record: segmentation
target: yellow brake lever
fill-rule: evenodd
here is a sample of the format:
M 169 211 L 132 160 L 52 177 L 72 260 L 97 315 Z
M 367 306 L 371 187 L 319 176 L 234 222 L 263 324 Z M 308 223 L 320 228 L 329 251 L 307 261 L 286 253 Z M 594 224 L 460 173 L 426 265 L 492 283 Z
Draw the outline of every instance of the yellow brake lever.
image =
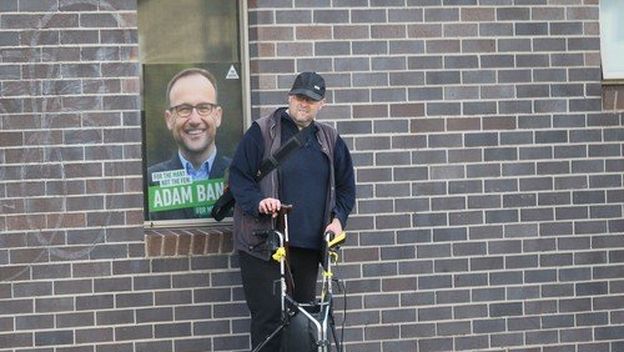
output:
M 333 239 L 331 239 L 328 243 L 328 248 L 332 249 L 341 245 L 345 242 L 346 238 L 346 231 L 345 233 L 344 231 L 339 234 L 335 235 Z

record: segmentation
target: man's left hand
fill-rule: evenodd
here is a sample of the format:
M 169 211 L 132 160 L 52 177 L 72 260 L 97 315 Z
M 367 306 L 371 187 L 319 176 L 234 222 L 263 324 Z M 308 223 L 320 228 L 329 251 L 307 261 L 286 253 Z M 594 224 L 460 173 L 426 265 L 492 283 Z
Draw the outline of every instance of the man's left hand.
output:
M 340 234 L 343 231 L 341 223 L 339 219 L 338 218 L 334 218 L 330 224 L 328 225 L 327 226 L 324 233 L 331 232 L 336 235 Z

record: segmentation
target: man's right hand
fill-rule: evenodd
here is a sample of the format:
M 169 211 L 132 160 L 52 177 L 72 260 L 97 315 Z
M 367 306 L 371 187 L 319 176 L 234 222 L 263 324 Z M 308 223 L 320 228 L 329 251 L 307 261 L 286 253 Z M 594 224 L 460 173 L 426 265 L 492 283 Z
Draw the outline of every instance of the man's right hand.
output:
M 276 217 L 281 207 L 281 203 L 280 200 L 273 198 L 264 198 L 259 204 L 258 207 L 259 213 L 264 214 L 272 214 L 273 217 Z

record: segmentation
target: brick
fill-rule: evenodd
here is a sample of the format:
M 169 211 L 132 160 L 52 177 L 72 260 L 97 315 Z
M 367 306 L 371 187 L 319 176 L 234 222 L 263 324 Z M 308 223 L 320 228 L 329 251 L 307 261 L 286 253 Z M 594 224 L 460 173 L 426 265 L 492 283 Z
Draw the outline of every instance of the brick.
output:
M 400 102 L 406 100 L 406 90 L 403 88 L 386 88 L 382 89 L 371 89 L 371 100 L 374 102 Z
M 471 55 L 464 55 L 462 56 L 446 56 L 444 59 L 444 67 L 449 69 L 458 68 L 478 68 L 478 57 Z
M 37 330 L 50 329 L 54 328 L 54 315 L 32 315 L 30 316 L 19 316 L 15 318 L 15 330 Z
M 377 155 L 376 159 L 376 163 L 381 166 L 386 165 L 405 165 L 410 163 L 410 154 L 407 152 L 385 152 Z
M 579 22 L 554 22 L 549 24 L 551 34 L 556 35 L 575 35 L 575 34 L 579 35 L 583 33 L 583 24 Z
M 290 24 L 295 23 L 300 24 L 311 23 L 312 15 L 310 11 L 304 10 L 280 10 L 275 12 L 275 22 L 279 24 Z M 270 16 L 269 13 L 265 15 Z
M 120 29 L 122 30 L 114 29 L 99 29 L 100 34 L 101 42 L 105 44 L 123 44 L 137 42 L 137 32 L 132 30 L 126 29 Z
M 74 313 L 58 315 L 56 317 L 56 321 L 57 327 L 65 328 L 70 327 L 82 327 L 91 326 L 95 325 L 94 318 L 94 314 L 90 312 L 85 313 Z
M 481 23 L 480 26 L 480 35 L 484 37 L 495 36 L 510 36 L 514 34 L 513 29 L 513 24 L 509 23 Z
M 462 22 L 491 22 L 495 20 L 496 12 L 495 8 L 475 8 L 465 7 L 460 9 L 461 19 Z
M 446 260 L 439 260 L 435 261 L 435 272 L 441 272 L 464 271 L 468 269 L 468 261 L 461 259 L 450 259 Z
M 538 255 L 519 255 L 517 256 L 510 256 L 505 258 L 505 266 L 508 268 L 518 269 L 519 268 L 529 268 L 538 266 Z
M 572 255 L 568 254 L 551 254 L 549 255 L 542 255 L 540 258 L 540 264 L 542 267 L 557 266 L 564 266 L 571 265 L 573 260 Z
M 443 320 L 450 319 L 452 312 L 450 307 L 436 307 L 432 308 L 422 308 L 418 309 L 417 317 L 419 321 L 430 321 Z
M 199 306 L 196 305 L 192 306 L 174 307 L 174 315 L 176 320 L 195 319 L 200 320 L 204 320 L 212 318 L 212 311 L 209 306 Z M 203 322 L 197 323 L 194 329 L 195 334 L 199 333 L 209 335 L 209 332 L 214 334 L 225 328 L 229 331 L 229 326 L 223 322 L 209 322 L 201 323 Z M 168 314 L 161 317 L 162 321 L 170 321 L 171 317 Z M 206 331 L 203 329 L 217 327 L 218 329 L 210 331 L 211 330 Z
M 538 287 L 534 286 L 527 287 L 522 287 L 510 288 L 508 291 L 508 295 L 509 299 L 513 300 L 517 300 L 519 299 L 524 300 L 529 299 L 536 298 L 540 297 L 540 291 Z M 532 320 L 532 322 L 536 322 L 540 318 L 534 317 L 536 318 L 517 318 L 520 320 Z M 513 330 L 511 320 L 510 318 L 510 330 Z
M 508 334 L 493 335 L 491 342 L 492 346 L 507 346 L 522 345 L 524 340 L 523 334 L 519 333 L 512 333 Z
M 520 36 L 526 35 L 531 36 L 548 35 L 548 23 L 542 22 L 543 23 L 537 22 L 532 22 L 528 23 L 515 23 L 515 35 Z
M 425 45 L 426 47 L 426 51 L 428 54 L 443 53 L 459 53 L 461 49 L 460 46 L 460 41 L 456 40 L 435 40 L 427 40 Z
M 578 66 L 582 66 L 584 62 L 583 56 L 579 54 L 553 54 L 551 57 L 551 66 L 560 66 L 569 67 Z
M 551 8 L 545 7 L 543 8 L 541 7 L 531 8 L 531 15 L 534 20 L 565 20 L 565 8 L 561 8 L 555 7 Z
M 132 310 L 122 310 L 118 309 L 116 310 L 106 311 L 102 311 L 96 312 L 96 320 L 98 326 L 104 325 L 127 324 L 135 322 L 134 313 Z
M 452 84 L 456 84 L 460 83 L 460 72 L 456 71 L 432 72 L 426 72 L 426 83 L 432 85 L 446 84 L 444 85 Z
M 371 25 L 371 38 L 376 39 L 406 38 L 406 30 L 405 26 L 401 25 Z
M 122 0 L 109 0 L 108 2 L 108 6 L 104 7 L 108 10 L 135 10 L 137 9 L 136 4 L 132 3 L 128 3 Z
M 424 115 L 424 104 L 419 103 L 415 104 L 408 104 L 402 103 L 404 104 L 394 104 L 390 105 L 390 116 L 395 117 L 416 117 Z
M 478 165 L 471 165 L 466 169 L 467 177 L 477 177 L 496 176 L 500 175 L 500 165 L 490 165 L 480 164 Z M 500 181 L 503 183 L 497 183 L 492 181 L 486 181 L 485 186 L 486 184 L 486 191 L 488 191 L 488 185 L 493 186 L 496 188 L 501 187 L 499 186 L 510 184 L 509 181 L 505 182 L 506 181 Z
M 509 7 L 509 8 L 502 7 L 496 9 L 496 17 L 498 21 L 511 21 L 530 20 L 530 8 L 524 8 L 520 7 L 516 8 Z
M 518 83 L 531 82 L 531 72 L 528 70 L 499 70 L 498 73 L 498 77 L 499 83 Z
M 488 282 L 488 275 L 484 273 L 477 274 L 454 274 L 454 287 L 468 287 L 487 286 Z M 483 314 L 484 317 L 487 314 Z
M 488 254 L 498 254 L 521 253 L 521 241 L 503 240 L 505 241 L 492 241 L 488 243 Z
M 319 25 L 317 26 L 301 26 L 296 28 L 295 37 L 300 40 L 327 39 L 332 39 L 331 30 L 331 26 L 325 26 Z M 351 39 L 347 34 L 343 34 L 344 38 L 336 38 L 339 39 Z M 365 38 L 368 32 L 364 32 Z M 362 35 L 362 32 L 359 33 Z M 353 38 L 354 39 L 358 38 Z
M 504 265 L 503 264 L 503 257 L 484 257 L 482 258 L 471 258 L 470 263 L 471 270 L 487 270 L 502 269 Z
M 474 71 L 466 71 L 462 72 L 462 80 L 465 84 L 486 83 L 494 83 L 496 80 L 496 76 L 495 71 L 491 70 L 476 70 Z
M 145 339 L 153 337 L 152 330 L 152 326 L 148 325 L 137 325 L 139 326 L 121 327 L 116 327 L 114 331 L 116 341 L 123 341 L 139 339 Z
M 352 51 L 354 55 L 388 55 L 388 47 L 386 43 L 381 41 L 362 41 L 360 42 L 356 42 L 352 44 Z M 349 48 L 347 48 L 347 53 L 349 53 Z M 333 53 L 337 54 L 338 52 Z
M 549 55 L 535 54 L 525 54 L 521 55 L 516 55 L 516 67 L 535 67 L 548 66 L 550 61 Z
M 523 308 L 522 303 L 503 303 L 499 304 L 492 304 L 490 307 L 490 316 L 493 317 L 509 316 L 522 315 L 523 313 Z
M 566 9 L 566 15 L 567 19 L 572 20 L 579 20 L 594 19 L 598 18 L 598 10 L 599 9 L 595 8 L 572 7 Z
M 14 284 L 13 289 L 13 297 L 27 297 L 46 296 L 52 294 L 52 286 L 50 282 L 40 282 L 38 283 L 18 283 Z
M 139 342 L 135 343 L 135 350 L 143 352 L 172 352 L 172 345 L 170 341 L 155 341 L 153 342 Z M 181 349 L 190 345 L 191 341 L 184 341 L 181 343 L 176 343 L 176 347 L 180 346 Z M 204 341 L 207 339 L 194 339 L 193 342 L 198 340 L 210 344 L 210 341 Z
M 313 23 L 347 23 L 349 18 L 349 12 L 345 10 L 314 10 L 313 13 Z
M 455 347 L 458 351 L 469 350 L 483 349 L 488 347 L 489 343 L 487 336 L 467 336 L 465 337 L 459 337 L 455 338 Z
M 538 331 L 534 332 L 527 332 L 527 343 L 529 340 L 531 344 L 548 344 L 557 342 L 557 335 L 556 331 Z
M 425 56 L 427 57 L 419 56 L 408 57 L 408 68 L 413 70 L 422 69 L 434 69 L 443 67 L 443 58 L 440 56 Z
M 474 211 L 470 212 L 464 212 L 463 214 L 453 213 L 449 215 L 449 225 L 467 225 L 469 224 L 474 225 L 483 223 L 483 216 L 482 212 L 478 211 Z
M 418 40 L 391 40 L 389 43 L 389 54 L 423 54 L 425 49 L 424 45 L 424 41 Z M 383 54 L 387 54 L 386 50 L 383 50 L 382 55 Z M 381 46 L 380 43 L 376 45 Z M 359 42 L 357 46 L 360 46 Z M 382 50 L 378 50 L 380 53 Z
M 442 25 L 438 24 L 409 24 L 407 28 L 409 38 L 438 38 L 442 36 Z
M 113 295 L 92 295 L 90 296 L 83 296 L 77 297 L 75 302 L 76 310 L 84 310 L 105 309 L 109 309 L 113 308 Z
M 333 27 L 334 37 L 336 39 L 366 39 L 370 38 L 370 32 L 368 26 L 358 25 L 337 25 Z M 300 38 L 299 32 L 301 29 L 301 27 L 297 27 L 297 38 Z M 327 27 L 329 30 L 328 36 L 331 38 L 331 28 Z
M 423 9 L 417 8 L 397 9 L 393 9 L 391 8 L 387 10 L 388 14 L 388 22 L 404 22 L 408 23 L 421 22 L 423 21 L 423 13 L 424 13 Z M 383 5 L 388 5 L 387 3 L 383 3 Z
M 351 23 L 382 23 L 386 21 L 386 13 L 384 10 L 374 9 L 367 9 L 363 10 L 359 9 L 350 10 L 351 16 Z M 340 23 L 339 19 L 337 19 L 331 22 L 335 22 Z
M 173 323 L 171 324 L 156 324 L 154 327 L 154 334 L 156 338 L 178 337 L 187 336 L 191 335 L 191 323 Z
M 396 70 L 406 70 L 405 61 L 403 58 L 395 57 L 388 57 L 383 56 L 379 57 L 371 57 L 371 67 L 373 71 Z M 363 69 L 368 70 L 368 68 L 361 67 Z
M 475 320 L 473 323 L 473 329 L 475 333 L 489 333 L 505 331 L 505 319 L 485 319 L 483 320 Z
M 33 347 L 33 333 L 14 333 L 12 334 L 4 334 L 0 335 L 0 342 L 2 346 L 9 347 Z
M 479 29 L 477 24 L 461 23 L 448 23 L 443 25 L 444 36 L 449 38 L 464 37 L 478 37 L 478 29 Z
M 11 317 L 7 318 L 4 318 L 0 319 L 0 330 L 1 332 L 12 331 L 14 330 L 14 319 Z M 3 337 L 0 337 L 0 339 L 4 339 L 4 335 Z M 17 333 L 13 335 L 17 337 Z
M 599 38 L 568 38 L 568 50 L 599 50 Z
M 14 12 L 18 10 L 18 5 L 17 0 L 10 0 L 3 2 L 0 8 L 3 12 Z
M 180 304 L 191 303 L 192 297 L 191 291 L 170 291 L 166 292 L 157 292 L 155 296 L 155 305 L 167 305 Z
M 432 148 L 451 147 L 461 147 L 461 137 L 458 135 L 447 135 L 446 139 L 435 136 L 429 136 L 427 145 Z
M 496 114 L 496 103 L 463 103 L 463 108 L 464 114 L 469 115 L 475 115 Z
M 514 67 L 514 55 L 500 55 L 481 55 L 481 67 L 486 68 L 495 68 Z
M 377 138 L 371 138 L 360 140 L 356 145 L 359 150 L 380 150 L 387 149 L 390 145 L 390 140 L 385 137 L 381 137 Z
M 499 107 L 499 112 L 503 114 L 517 114 L 530 113 L 533 111 L 533 107 L 530 101 L 499 101 L 498 105 Z
M 68 344 L 74 344 L 74 339 L 73 332 L 70 330 L 55 330 L 57 331 L 43 332 L 35 332 L 35 345 L 38 346 L 61 345 Z
M 426 22 L 444 22 L 459 21 L 459 10 L 455 8 L 425 8 L 424 17 Z

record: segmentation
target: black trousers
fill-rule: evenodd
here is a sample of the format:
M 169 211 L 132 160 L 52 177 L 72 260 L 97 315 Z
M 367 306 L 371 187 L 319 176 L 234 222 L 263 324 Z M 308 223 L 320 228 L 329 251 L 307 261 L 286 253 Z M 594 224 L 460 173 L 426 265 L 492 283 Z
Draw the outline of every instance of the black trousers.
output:
M 239 250 L 239 259 L 244 292 L 247 304 L 251 313 L 251 327 L 252 349 L 261 344 L 281 323 L 280 276 L 279 263 L 273 260 L 264 261 Z M 316 300 L 316 285 L 320 259 L 320 252 L 315 250 L 290 247 L 289 252 L 289 264 L 294 283 L 293 299 L 298 302 L 306 303 Z M 261 352 L 279 352 L 281 338 L 278 334 L 263 348 Z

